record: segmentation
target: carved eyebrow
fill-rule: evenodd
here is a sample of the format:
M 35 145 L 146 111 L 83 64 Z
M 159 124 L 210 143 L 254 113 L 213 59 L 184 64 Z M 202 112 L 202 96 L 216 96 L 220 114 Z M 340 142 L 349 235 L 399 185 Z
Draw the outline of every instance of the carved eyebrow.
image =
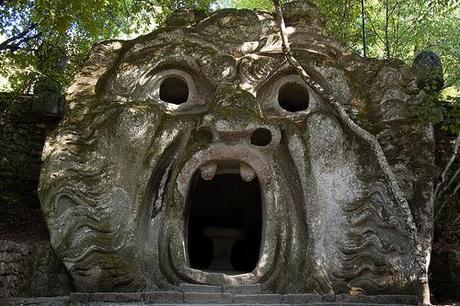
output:
M 161 60 L 146 73 L 148 75 L 153 75 L 158 73 L 159 72 L 170 69 L 175 69 L 182 70 L 186 72 L 191 74 L 195 73 L 200 70 L 199 69 L 198 65 L 194 65 L 189 62 L 182 58 L 167 58 L 163 60 Z
M 264 86 L 268 82 L 273 79 L 280 78 L 284 76 L 291 75 L 299 75 L 288 62 L 285 58 L 275 69 L 273 69 L 269 76 L 262 82 L 257 86 L 257 90 Z M 303 65 L 303 67 L 308 73 L 313 81 L 321 86 L 326 90 L 330 90 L 330 85 L 328 81 L 321 73 L 314 69 L 308 66 Z M 312 87 L 308 83 L 303 82 L 305 86 Z M 329 65 L 325 65 L 322 67 L 332 67 Z
M 286 67 L 287 61 L 286 59 L 282 59 L 284 60 L 282 61 L 268 74 L 266 78 L 264 78 L 260 85 L 262 85 L 275 76 L 279 74 L 283 69 L 283 67 Z
M 125 64 L 129 64 L 132 68 L 130 69 L 139 69 L 144 70 L 140 75 L 144 77 L 149 77 L 154 75 L 161 71 L 169 69 L 176 69 L 183 70 L 188 73 L 193 74 L 197 74 L 202 75 L 201 70 L 199 65 L 194 58 L 187 56 L 183 56 L 176 54 L 171 54 L 165 57 L 154 56 L 150 55 L 148 59 L 134 63 L 123 60 L 119 65 L 120 68 Z
M 267 76 L 259 81 L 256 87 L 256 91 L 263 87 L 270 81 L 287 75 L 296 74 L 292 69 L 292 68 L 289 64 L 285 58 L 283 58 L 283 59 L 275 68 L 271 70 Z
M 237 72 L 240 83 L 240 85 L 246 86 L 256 90 L 268 81 L 273 75 L 277 74 L 282 67 L 285 66 L 285 59 L 280 59 L 280 57 L 273 56 L 269 55 L 249 54 L 241 58 L 238 58 L 237 67 Z

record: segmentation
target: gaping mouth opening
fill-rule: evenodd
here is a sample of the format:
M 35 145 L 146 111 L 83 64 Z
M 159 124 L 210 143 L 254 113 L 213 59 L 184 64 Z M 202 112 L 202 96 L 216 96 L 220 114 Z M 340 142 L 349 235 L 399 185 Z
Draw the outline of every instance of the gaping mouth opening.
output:
M 233 275 L 245 273 L 254 270 L 258 262 L 262 236 L 262 195 L 259 181 L 253 169 L 246 164 L 238 162 L 223 162 L 219 163 L 213 162 L 201 167 L 193 176 L 188 193 L 188 212 L 186 229 L 187 251 L 190 267 L 196 269 L 212 272 L 219 272 Z

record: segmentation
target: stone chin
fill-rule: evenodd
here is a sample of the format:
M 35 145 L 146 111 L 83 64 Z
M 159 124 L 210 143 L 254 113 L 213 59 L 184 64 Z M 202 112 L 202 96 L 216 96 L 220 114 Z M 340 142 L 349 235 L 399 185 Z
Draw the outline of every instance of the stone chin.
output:
M 378 134 L 393 170 L 397 171 L 398 182 L 389 181 L 368 143 L 344 125 L 319 93 L 303 83 L 284 60 L 274 16 L 262 12 L 225 10 L 182 27 L 168 27 L 132 41 L 111 41 L 95 46 L 87 62 L 67 93 L 67 113 L 57 130 L 48 138 L 44 151 L 39 194 L 54 250 L 72 275 L 75 287 L 80 291 L 134 291 L 158 287 L 167 288 L 182 282 L 216 285 L 240 285 L 257 283 L 274 292 L 343 293 L 359 290 L 369 294 L 416 293 L 421 267 L 415 263 L 418 243 L 430 229 L 415 221 L 429 218 L 430 178 L 426 170 L 432 162 L 431 151 L 413 152 L 404 147 L 404 142 L 428 149 L 432 143 L 429 127 L 414 122 L 410 108 L 421 101 L 424 95 L 412 87 L 416 80 L 403 64 L 370 60 L 366 62 L 351 55 L 346 48 L 328 38 L 321 29 L 323 22 L 315 7 L 306 2 L 294 10 L 286 9 L 290 39 L 300 61 L 316 81 L 332 92 L 358 123 L 366 124 Z M 392 185 L 401 184 L 411 206 L 406 208 L 393 192 Z

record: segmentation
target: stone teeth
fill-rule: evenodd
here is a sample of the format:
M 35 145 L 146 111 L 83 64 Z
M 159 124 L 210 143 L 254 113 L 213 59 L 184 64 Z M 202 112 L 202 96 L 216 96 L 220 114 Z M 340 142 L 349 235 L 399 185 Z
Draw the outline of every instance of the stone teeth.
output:
M 201 173 L 201 177 L 205 180 L 212 180 L 214 177 L 216 173 L 217 169 L 217 164 L 216 162 L 212 162 L 204 165 L 200 167 Z
M 256 175 L 254 170 L 252 167 L 245 163 L 240 163 L 240 173 L 241 177 L 245 182 L 249 182 L 253 180 L 254 179 Z

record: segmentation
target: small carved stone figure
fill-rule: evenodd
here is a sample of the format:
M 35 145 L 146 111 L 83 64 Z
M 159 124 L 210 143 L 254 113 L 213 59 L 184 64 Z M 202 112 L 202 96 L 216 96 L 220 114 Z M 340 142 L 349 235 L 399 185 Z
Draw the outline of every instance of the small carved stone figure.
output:
M 379 141 L 395 179 L 387 178 L 377 155 L 363 138 L 345 126 L 320 92 L 306 85 L 285 60 L 275 16 L 268 13 L 245 10 L 220 10 L 208 16 L 180 14 L 170 18 L 188 17 L 184 22 L 166 22 L 168 26 L 131 41 L 106 41 L 94 47 L 88 60 L 67 93 L 65 118 L 45 145 L 39 194 L 54 249 L 69 271 L 77 291 L 133 291 L 148 288 L 164 288 L 181 282 L 216 285 L 258 284 L 276 293 L 319 293 L 416 294 L 426 270 L 425 253 L 431 238 L 431 168 L 433 160 L 431 127 L 416 121 L 413 108 L 425 98 L 408 66 L 398 61 L 364 60 L 326 34 L 323 19 L 315 6 L 307 2 L 296 2 L 285 6 L 287 31 L 293 52 L 306 71 L 340 103 L 355 122 L 376 136 Z M 231 245 L 219 255 L 220 268 L 212 268 L 216 245 Z
M 417 77 L 417 84 L 420 89 L 424 89 L 430 91 L 439 91 L 443 88 L 444 84 L 443 69 L 441 60 L 439 56 L 435 53 L 431 51 L 423 51 L 417 54 L 414 60 L 413 67 L 414 72 Z

